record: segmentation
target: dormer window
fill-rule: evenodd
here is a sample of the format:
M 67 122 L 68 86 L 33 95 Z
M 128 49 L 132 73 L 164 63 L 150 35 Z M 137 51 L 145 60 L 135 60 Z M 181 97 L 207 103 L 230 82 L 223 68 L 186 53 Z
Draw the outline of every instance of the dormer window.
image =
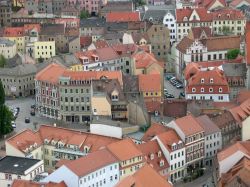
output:
M 204 83 L 204 78 L 202 78 L 201 81 L 201 83 Z
M 209 88 L 209 92 L 213 92 L 213 88 Z
M 161 160 L 160 163 L 160 167 L 164 166 L 164 160 Z
M 158 157 L 161 157 L 161 151 L 158 151 Z
M 213 78 L 210 78 L 210 83 L 214 83 L 214 82 Z
M 220 86 L 219 91 L 219 93 L 222 93 L 222 88 Z
M 201 88 L 201 92 L 203 93 L 204 92 L 204 88 Z
M 230 18 L 230 14 L 227 14 L 227 17 Z
M 150 155 L 150 159 L 153 160 L 154 158 L 154 154 L 152 152 Z
M 218 14 L 218 18 L 222 17 L 221 16 L 221 14 Z
M 196 92 L 196 88 L 192 88 L 192 91 L 193 93 Z
M 184 16 L 183 21 L 188 21 L 188 19 L 189 18 L 185 17 Z

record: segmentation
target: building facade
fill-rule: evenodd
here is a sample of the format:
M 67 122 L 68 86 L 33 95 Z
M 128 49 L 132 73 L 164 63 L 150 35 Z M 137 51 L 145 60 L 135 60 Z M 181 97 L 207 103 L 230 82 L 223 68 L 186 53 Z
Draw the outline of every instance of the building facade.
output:
M 3 55 L 6 59 L 13 58 L 17 53 L 16 47 L 16 43 L 7 39 L 1 38 L 0 39 L 0 55 Z

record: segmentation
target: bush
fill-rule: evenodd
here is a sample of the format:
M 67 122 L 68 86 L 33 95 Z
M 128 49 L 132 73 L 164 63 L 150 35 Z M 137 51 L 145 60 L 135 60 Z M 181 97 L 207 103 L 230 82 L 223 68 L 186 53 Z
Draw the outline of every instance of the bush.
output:
M 231 49 L 233 50 L 229 50 L 227 53 L 227 58 L 230 60 L 236 59 L 239 54 L 240 54 L 240 50 L 238 49 Z

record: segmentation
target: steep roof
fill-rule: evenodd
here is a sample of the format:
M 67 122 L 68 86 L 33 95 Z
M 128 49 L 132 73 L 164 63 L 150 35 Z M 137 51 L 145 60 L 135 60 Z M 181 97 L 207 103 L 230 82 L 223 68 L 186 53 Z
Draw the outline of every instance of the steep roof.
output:
M 240 122 L 240 123 L 246 119 L 250 114 L 250 99 L 247 99 L 247 100 L 240 104 L 240 105 L 230 109 L 229 111 L 230 111 L 236 121 Z
M 193 44 L 194 40 L 189 38 L 189 37 L 186 36 L 177 44 L 176 49 L 177 49 L 183 53 L 186 53 L 186 50 Z
M 218 153 L 217 156 L 218 161 L 220 162 L 231 156 L 238 151 L 242 152 L 243 154 L 249 158 L 250 158 L 250 142 L 248 141 L 240 141 L 226 148 Z
M 107 13 L 106 20 L 108 22 L 129 22 L 140 21 L 140 13 L 138 12 L 109 12 L 111 13 Z
M 14 179 L 13 184 L 12 182 L 12 187 L 42 187 L 40 186 L 47 187 L 67 187 L 67 186 L 64 181 L 58 182 L 60 183 L 52 182 L 45 183 L 43 182 L 34 182 L 29 180 L 28 182 L 28 180 Z
M 157 123 L 153 123 L 148 129 L 145 133 L 143 137 L 142 136 L 142 141 L 146 141 L 145 142 L 149 141 L 154 137 L 159 134 L 168 130 L 169 130 L 169 128 Z
M 139 91 L 144 92 L 160 92 L 161 90 L 161 78 L 160 74 L 140 74 L 139 76 L 138 74 L 139 86 Z
M 154 141 L 149 141 L 145 143 L 141 144 L 140 144 L 137 146 L 140 151 L 144 154 L 144 157 L 147 163 L 154 168 L 158 172 L 164 169 L 169 168 L 169 164 L 164 156 L 162 151 L 157 141 L 158 140 L 152 140 Z M 160 163 L 162 160 L 164 163 L 163 167 L 162 165 L 161 167 Z M 153 154 L 153 159 L 152 157 Z
M 58 80 L 59 78 L 63 73 L 66 69 L 66 68 L 61 65 L 53 63 L 49 65 L 45 68 L 36 74 L 35 79 L 41 81 L 48 82 L 54 84 L 58 84 Z
M 204 129 L 205 135 L 207 135 L 215 133 L 220 132 L 220 130 L 218 126 L 206 115 L 203 115 L 196 118 L 196 119 L 202 127 Z
M 105 149 L 100 149 L 102 150 L 99 150 L 89 154 L 88 155 L 75 160 L 70 161 L 72 162 L 68 162 L 64 165 L 68 168 L 78 176 L 81 177 L 87 175 L 92 172 L 111 164 L 118 162 L 118 161 L 116 158 L 109 150 Z
M 198 133 L 204 132 L 204 131 L 202 127 L 199 123 L 195 118 L 194 116 L 190 114 L 191 115 L 184 116 L 186 117 L 179 118 L 175 120 L 176 125 L 178 126 L 185 135 L 186 136 L 192 135 Z
M 135 61 L 136 67 L 137 69 L 146 68 L 155 63 L 162 67 L 162 68 L 164 67 L 163 63 L 158 61 L 154 56 L 152 53 L 148 53 L 144 51 L 140 51 L 142 52 L 139 52 L 133 55 L 132 56 Z
M 118 161 L 123 161 L 128 160 L 135 157 L 141 156 L 143 155 L 142 153 L 136 146 L 131 139 L 123 139 L 123 140 L 107 145 L 107 148 L 120 160 Z
M 201 22 L 199 21 L 204 22 L 211 22 L 212 20 L 212 14 L 208 13 L 208 11 L 204 8 L 196 8 L 194 9 L 187 8 L 183 9 L 176 9 L 176 22 Z M 200 19 L 196 18 L 195 20 L 190 20 L 190 17 L 194 11 L 197 13 Z M 185 16 L 188 19 L 184 21 Z
M 212 33 L 211 28 L 207 27 L 193 27 L 191 28 L 192 38 L 190 39 L 202 39 L 204 37 L 211 37 L 212 35 Z
M 133 186 L 138 187 L 151 187 L 155 186 L 160 187 L 172 187 L 172 185 L 155 171 L 154 169 L 147 164 L 146 164 L 135 173 L 121 180 L 116 186 L 117 187 L 129 187 Z
M 4 37 L 20 37 L 24 36 L 24 27 L 5 27 L 4 30 L 4 34 L 3 32 Z

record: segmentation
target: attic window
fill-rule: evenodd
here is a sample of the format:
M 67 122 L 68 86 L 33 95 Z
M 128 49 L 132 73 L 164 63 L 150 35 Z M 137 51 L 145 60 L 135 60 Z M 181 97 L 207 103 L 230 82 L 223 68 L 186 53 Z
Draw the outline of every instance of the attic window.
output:
M 221 16 L 221 14 L 218 14 L 218 18 L 222 17 Z
M 154 155 L 155 154 L 151 153 L 150 158 L 152 161 L 154 159 Z
M 209 88 L 209 92 L 213 92 L 213 88 Z
M 196 92 L 196 88 L 192 88 L 192 92 Z
M 193 16 L 193 20 L 196 20 L 197 19 L 195 15 Z
M 204 78 L 202 78 L 201 81 L 201 83 L 204 83 Z
M 220 86 L 219 91 L 219 93 L 222 93 L 222 88 Z
M 230 14 L 227 14 L 227 17 L 230 18 Z
M 210 78 L 210 83 L 214 83 L 214 82 L 213 78 Z
M 188 21 L 188 19 L 189 18 L 185 17 L 184 16 L 183 21 Z
M 204 88 L 201 88 L 201 92 L 203 93 L 204 92 Z
M 160 167 L 164 166 L 164 160 L 161 160 L 160 163 Z

